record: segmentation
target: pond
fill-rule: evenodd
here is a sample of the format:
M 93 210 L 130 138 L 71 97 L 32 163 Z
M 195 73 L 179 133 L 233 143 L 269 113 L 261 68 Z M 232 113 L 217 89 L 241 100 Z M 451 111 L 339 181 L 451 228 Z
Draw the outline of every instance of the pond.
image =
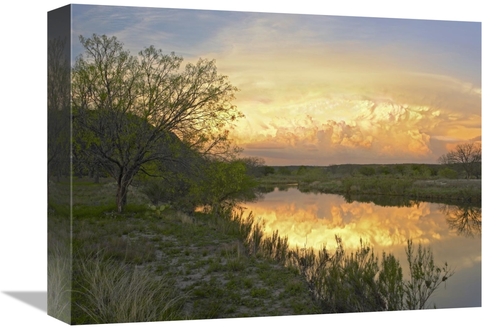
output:
M 393 254 L 400 261 L 404 275 L 408 267 L 405 250 L 408 239 L 412 239 L 416 246 L 419 242 L 424 246 L 429 246 L 433 252 L 435 264 L 441 267 L 446 261 L 455 274 L 431 296 L 428 306 L 438 308 L 481 307 L 481 207 L 450 205 L 426 202 L 403 201 L 386 198 L 385 202 L 347 201 L 343 196 L 332 194 L 310 193 L 302 193 L 295 186 L 273 190 L 254 202 L 250 202 L 243 205 L 247 212 L 252 212 L 255 218 L 262 223 L 265 233 L 270 235 L 277 230 L 281 236 L 288 236 L 289 246 L 335 249 L 335 235 L 341 236 L 346 251 L 358 249 L 361 240 L 373 247 L 376 255 L 381 259 L 383 251 Z

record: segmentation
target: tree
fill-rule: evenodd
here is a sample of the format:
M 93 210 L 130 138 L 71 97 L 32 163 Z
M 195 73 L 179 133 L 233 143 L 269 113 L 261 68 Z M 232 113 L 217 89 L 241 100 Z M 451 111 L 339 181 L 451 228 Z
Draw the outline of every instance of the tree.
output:
M 359 170 L 360 173 L 365 176 L 371 176 L 375 175 L 376 171 L 374 167 L 370 166 L 362 166 Z
M 70 147 L 69 141 L 70 131 L 70 67 L 68 59 L 66 57 L 66 40 L 61 38 L 49 38 L 48 49 L 47 93 L 48 119 L 47 150 L 47 158 L 48 176 L 54 176 L 69 175 L 69 166 Z
M 260 177 L 265 175 L 265 169 L 264 171 L 265 163 L 264 159 L 257 157 L 246 157 L 238 159 L 243 162 L 246 168 L 246 170 L 247 174 L 253 177 Z
M 481 235 L 482 223 L 482 217 L 481 208 L 465 204 L 457 206 L 453 205 L 444 205 L 440 206 L 440 210 L 446 217 L 446 221 L 448 222 L 450 229 L 454 229 L 459 235 L 463 235 L 467 237 L 472 237 Z
M 446 154 L 441 156 L 438 160 L 439 163 L 444 164 L 460 164 L 464 170 L 466 174 L 466 178 L 468 179 L 474 176 L 479 179 L 481 171 L 481 154 L 482 152 L 480 143 L 464 143 L 456 146 L 455 150 L 451 151 Z
M 116 202 L 118 212 L 122 212 L 126 203 L 128 188 L 138 171 L 145 171 L 146 164 L 157 161 L 166 162 L 181 161 L 180 150 L 186 147 L 208 158 L 229 158 L 239 150 L 230 143 L 228 135 L 234 121 L 243 116 L 232 103 L 237 89 L 229 83 L 228 77 L 218 74 L 214 60 L 201 59 L 195 64 L 187 64 L 184 70 L 180 70 L 183 59 L 174 53 L 166 54 L 152 46 L 140 51 L 137 56 L 132 56 L 115 37 L 94 35 L 90 38 L 79 37 L 86 52 L 78 57 L 73 68 L 72 83 L 72 98 L 75 138 L 78 144 L 73 146 L 80 152 L 92 155 L 92 159 L 117 182 Z
M 244 160 L 239 159 L 232 161 L 212 161 L 204 168 L 203 173 L 204 179 L 199 183 L 192 186 L 191 197 L 202 205 L 209 206 L 214 214 L 217 214 L 220 210 L 224 210 L 228 206 L 232 206 L 237 201 L 251 199 L 253 195 L 253 188 L 257 187 L 254 178 L 247 174 L 247 166 Z

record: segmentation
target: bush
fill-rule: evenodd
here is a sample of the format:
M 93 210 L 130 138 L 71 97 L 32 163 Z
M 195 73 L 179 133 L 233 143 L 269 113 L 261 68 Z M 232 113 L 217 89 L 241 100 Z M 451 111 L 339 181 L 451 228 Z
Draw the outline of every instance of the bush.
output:
M 274 168 L 269 166 L 264 166 L 262 169 L 263 175 L 266 176 L 271 175 L 269 174 L 274 174 L 275 172 Z
M 161 202 L 165 202 L 169 198 L 170 194 L 166 186 L 165 182 L 158 180 L 150 180 L 143 184 L 142 192 L 146 195 L 153 205 L 157 205 Z
M 440 170 L 439 171 L 438 173 L 440 177 L 451 179 L 455 179 L 458 177 L 458 173 L 454 170 L 450 168 L 444 168 Z
M 277 172 L 278 174 L 288 176 L 292 174 L 291 170 L 289 169 L 291 168 L 285 167 L 279 167 L 277 170 Z
M 359 171 L 360 173 L 365 176 L 373 176 L 376 172 L 374 167 L 368 166 L 364 166 L 359 169 Z
M 309 169 L 305 169 L 302 174 L 302 176 L 300 180 L 301 182 L 310 183 L 318 181 L 324 181 L 327 174 L 327 173 L 324 169 L 320 168 L 311 168 Z
M 382 166 L 378 168 L 378 173 L 385 175 L 390 175 L 392 173 L 391 168 L 390 168 L 387 166 Z
M 179 175 L 172 175 L 166 179 L 158 179 L 160 178 L 143 180 L 141 184 L 141 190 L 148 198 L 151 203 L 156 206 L 163 204 L 169 204 L 174 208 L 189 212 L 193 211 L 196 205 L 191 194 L 191 190 L 194 183 L 194 179 L 189 179 Z

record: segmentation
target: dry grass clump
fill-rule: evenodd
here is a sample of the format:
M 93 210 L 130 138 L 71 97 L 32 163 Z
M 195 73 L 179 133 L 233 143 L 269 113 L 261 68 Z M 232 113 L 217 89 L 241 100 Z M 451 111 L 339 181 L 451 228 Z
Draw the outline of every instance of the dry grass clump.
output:
M 48 293 L 47 314 L 67 323 L 70 323 L 71 313 L 71 262 L 70 257 L 63 252 L 60 248 L 53 248 L 48 255 L 47 261 Z
M 170 278 L 158 278 L 152 274 L 136 267 L 132 269 L 125 264 L 97 257 L 81 259 L 77 264 L 79 276 L 80 288 L 77 292 L 83 296 L 82 302 L 76 304 L 96 323 L 109 323 L 142 322 L 173 320 L 181 318 L 181 309 L 186 296 L 177 290 Z
M 71 264 L 69 232 L 69 226 L 65 217 L 57 217 L 49 212 L 48 221 L 48 237 L 47 272 L 47 286 L 48 290 L 47 303 L 47 314 L 69 324 L 71 317 Z

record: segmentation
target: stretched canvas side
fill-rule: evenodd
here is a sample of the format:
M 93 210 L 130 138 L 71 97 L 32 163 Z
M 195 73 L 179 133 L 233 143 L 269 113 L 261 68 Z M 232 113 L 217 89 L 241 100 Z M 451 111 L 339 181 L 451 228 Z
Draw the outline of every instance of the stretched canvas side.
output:
M 48 12 L 48 41 L 47 86 L 47 113 L 48 117 L 47 154 L 48 224 L 48 290 L 47 311 L 49 315 L 67 323 L 71 321 L 71 272 L 72 266 L 71 253 L 71 130 L 70 83 L 70 43 L 71 9 L 70 5 Z

